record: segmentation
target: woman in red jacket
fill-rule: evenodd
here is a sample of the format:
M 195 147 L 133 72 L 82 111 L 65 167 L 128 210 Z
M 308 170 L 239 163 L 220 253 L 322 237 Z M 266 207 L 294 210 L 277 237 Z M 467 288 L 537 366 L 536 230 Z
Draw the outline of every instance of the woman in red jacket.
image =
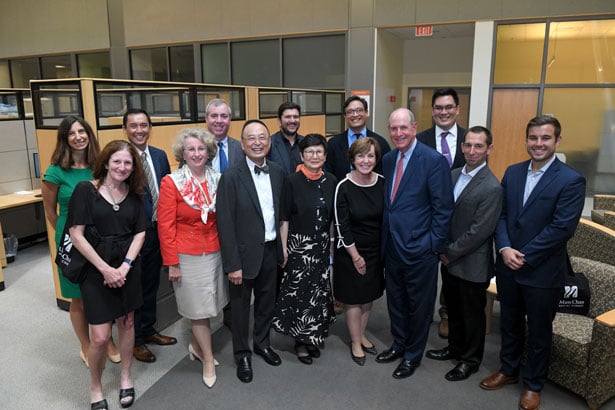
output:
M 216 221 L 215 205 L 217 185 L 220 175 L 211 165 L 211 161 L 215 156 L 217 148 L 214 137 L 208 132 L 198 129 L 186 129 L 181 132 L 172 148 L 179 165 L 178 169 L 162 179 L 160 191 L 158 211 L 158 230 L 163 260 L 163 264 L 169 268 L 169 279 L 173 284 L 179 313 L 192 321 L 192 340 L 188 347 L 191 360 L 198 358 L 203 364 L 203 381 L 209 389 L 216 383 L 215 362 L 212 352 L 210 318 L 216 316 L 228 302 L 228 287 L 223 273 Z

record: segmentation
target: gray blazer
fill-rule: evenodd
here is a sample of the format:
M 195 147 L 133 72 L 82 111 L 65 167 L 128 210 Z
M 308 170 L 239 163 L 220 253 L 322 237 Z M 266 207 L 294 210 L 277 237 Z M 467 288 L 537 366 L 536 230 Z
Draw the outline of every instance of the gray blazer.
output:
M 450 274 L 468 281 L 481 283 L 489 281 L 494 273 L 494 262 L 493 235 L 501 212 L 503 195 L 500 183 L 486 165 L 475 175 L 462 192 L 455 203 L 451 226 L 451 232 L 447 255 L 449 262 L 447 267 Z M 457 168 L 452 171 L 453 187 L 461 174 L 461 168 Z
M 229 136 L 228 139 L 228 163 L 229 167 L 234 165 L 244 158 L 244 153 L 242 149 L 240 141 L 237 140 Z

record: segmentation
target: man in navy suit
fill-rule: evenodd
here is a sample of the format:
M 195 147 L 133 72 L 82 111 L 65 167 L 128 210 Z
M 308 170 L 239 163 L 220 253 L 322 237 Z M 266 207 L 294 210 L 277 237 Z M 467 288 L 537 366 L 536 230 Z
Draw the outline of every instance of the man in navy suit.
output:
M 278 122 L 281 130 L 271 135 L 271 147 L 267 159 L 276 163 L 281 166 L 287 175 L 295 172 L 297 166 L 302 163 L 299 146 L 303 136 L 298 134 L 300 123 L 300 114 L 301 110 L 299 105 L 291 101 L 282 103 L 278 109 Z
M 151 184 L 146 181 L 147 190 L 143 198 L 143 202 L 147 217 L 151 223 L 146 232 L 146 238 L 141 251 L 142 259 L 142 278 L 143 306 L 135 312 L 135 346 L 133 350 L 133 356 L 140 361 L 150 363 L 155 361 L 156 357 L 146 345 L 146 343 L 154 343 L 160 345 L 172 345 L 178 343 L 175 338 L 159 334 L 154 327 L 156 320 L 157 293 L 160 282 L 160 273 L 162 265 L 162 260 L 156 224 L 156 211 L 161 178 L 170 173 L 170 166 L 165 152 L 149 145 L 148 141 L 152 127 L 151 118 L 146 111 L 139 109 L 130 109 L 123 115 L 123 130 L 131 143 L 137 150 L 143 162 L 143 167 L 149 167 L 153 180 Z
M 390 147 L 386 139 L 370 130 L 366 126 L 366 121 L 369 116 L 368 105 L 366 100 L 358 96 L 351 96 L 343 103 L 343 110 L 347 126 L 347 130 L 330 138 L 327 145 L 327 156 L 324 168 L 335 175 L 339 181 L 343 180 L 351 169 L 351 165 L 348 156 L 348 151 L 350 146 L 357 138 L 368 137 L 372 137 L 379 143 L 381 150 L 383 156 L 390 151 Z M 379 162 L 373 170 L 382 175 L 382 162 Z
M 456 121 L 460 111 L 459 104 L 459 98 L 457 92 L 451 88 L 442 88 L 435 90 L 432 96 L 432 116 L 435 124 L 434 126 L 419 133 L 416 138 L 421 142 L 429 146 L 445 156 L 451 169 L 460 168 L 465 164 L 465 159 L 462 150 L 462 143 L 466 130 L 460 127 Z M 448 319 L 447 308 L 443 291 L 441 292 L 439 313 L 441 320 L 439 331 L 439 335 L 444 338 L 448 337 Z
M 506 171 L 502 181 L 503 195 L 503 207 L 495 232 L 496 248 L 499 252 L 496 262 L 497 286 L 501 309 L 501 365 L 499 370 L 481 381 L 480 387 L 487 390 L 496 390 L 507 384 L 516 383 L 520 372 L 525 388 L 518 406 L 523 410 L 534 410 L 540 407 L 540 396 L 547 377 L 552 340 L 552 324 L 567 271 L 567 258 L 566 243 L 573 236 L 583 209 L 585 194 L 585 178 L 575 170 L 564 164 L 555 157 L 555 150 L 562 141 L 560 121 L 551 116 L 542 116 L 531 119 L 526 128 L 526 148 L 531 160 L 510 166 Z M 528 326 L 527 357 L 524 368 L 520 369 L 525 340 L 524 333 Z
M 217 98 L 210 101 L 206 107 L 205 118 L 208 131 L 214 135 L 218 148 L 216 155 L 212 160 L 212 165 L 218 172 L 222 173 L 229 167 L 234 165 L 244 158 L 244 154 L 241 148 L 240 142 L 228 136 L 228 133 L 232 118 L 232 112 L 230 107 L 226 101 Z
M 417 124 L 411 111 L 400 107 L 389 116 L 389 132 L 396 149 L 385 155 L 382 161 L 386 181 L 384 202 L 382 247 L 385 263 L 387 301 L 393 339 L 392 346 L 378 355 L 375 360 L 380 363 L 387 363 L 402 359 L 393 373 L 393 377 L 399 379 L 410 377 L 420 364 L 427 341 L 437 289 L 438 255 L 446 253 L 454 204 L 450 169 L 445 158 L 434 150 L 416 140 Z
M 217 221 L 224 273 L 228 275 L 231 302 L 233 347 L 239 381 L 247 383 L 253 380 L 251 360 L 252 351 L 249 345 L 249 318 L 251 297 L 254 292 L 254 312 L 253 351 L 274 367 L 281 364 L 280 356 L 270 347 L 270 329 L 273 317 L 277 286 L 277 265 L 282 265 L 283 257 L 281 242 L 279 213 L 284 172 L 276 163 L 265 161 L 271 142 L 268 128 L 259 120 L 249 120 L 243 126 L 241 144 L 246 155 L 245 159 L 223 173 L 218 186 L 217 197 Z

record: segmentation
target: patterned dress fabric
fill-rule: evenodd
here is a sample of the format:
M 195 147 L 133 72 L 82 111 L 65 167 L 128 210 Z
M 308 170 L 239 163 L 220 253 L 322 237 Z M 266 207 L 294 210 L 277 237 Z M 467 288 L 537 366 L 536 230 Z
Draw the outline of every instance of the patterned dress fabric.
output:
M 288 248 L 288 261 L 280 285 L 272 326 L 278 332 L 292 336 L 296 341 L 317 346 L 322 345 L 329 332 L 329 325 L 335 320 L 330 273 L 330 230 L 333 217 L 333 197 L 337 179 L 331 174 L 325 173 L 317 180 L 309 180 L 300 172 L 287 177 L 284 187 L 280 214 L 282 221 L 289 221 Z

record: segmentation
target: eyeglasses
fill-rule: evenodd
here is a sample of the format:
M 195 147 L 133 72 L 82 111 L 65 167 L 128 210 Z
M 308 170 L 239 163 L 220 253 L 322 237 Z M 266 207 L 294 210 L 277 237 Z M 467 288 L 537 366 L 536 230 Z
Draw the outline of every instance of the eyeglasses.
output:
M 457 105 L 448 105 L 444 106 L 437 105 L 433 106 L 433 110 L 437 112 L 447 111 L 448 112 L 453 111 L 456 107 L 457 109 Z
M 324 150 L 304 150 L 303 153 L 304 156 L 308 156 L 312 157 L 315 156 L 322 156 L 326 153 L 325 152 Z
M 354 109 L 349 109 L 345 111 L 346 115 L 359 115 L 364 113 L 366 111 L 362 108 L 358 108 Z

